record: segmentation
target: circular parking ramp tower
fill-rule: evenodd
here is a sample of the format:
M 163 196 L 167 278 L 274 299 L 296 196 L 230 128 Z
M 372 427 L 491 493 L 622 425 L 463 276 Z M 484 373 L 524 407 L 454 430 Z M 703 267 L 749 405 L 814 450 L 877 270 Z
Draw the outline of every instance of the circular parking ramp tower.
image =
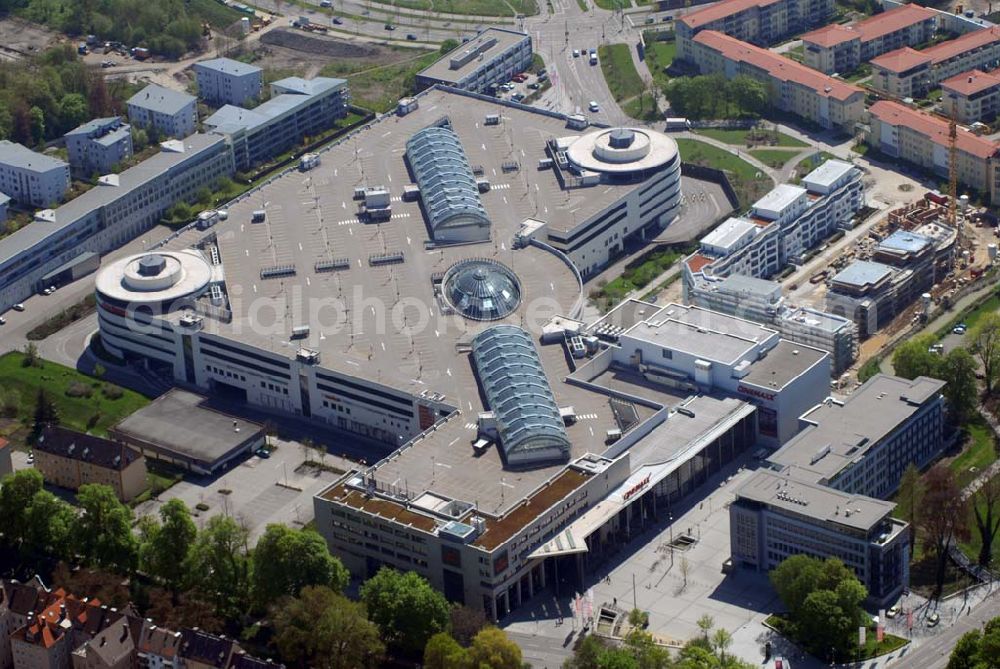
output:
M 497 320 L 505 317 L 514 311 L 520 303 L 521 295 L 520 283 L 513 271 L 501 263 L 488 259 L 468 259 L 455 264 L 447 271 L 442 282 L 443 295 L 452 308 L 466 318 L 479 321 Z
M 494 415 L 501 449 L 507 466 L 524 468 L 569 461 L 570 445 L 562 419 L 533 342 L 527 332 L 519 327 L 504 324 L 493 326 L 477 335 L 472 342 L 472 356 L 490 410 Z

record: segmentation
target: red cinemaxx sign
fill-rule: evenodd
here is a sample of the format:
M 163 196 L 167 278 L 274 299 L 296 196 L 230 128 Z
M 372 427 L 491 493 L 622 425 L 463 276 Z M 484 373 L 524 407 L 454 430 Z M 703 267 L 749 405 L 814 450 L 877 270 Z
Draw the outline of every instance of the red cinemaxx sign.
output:
M 634 485 L 623 494 L 623 500 L 627 501 L 629 499 L 649 484 L 651 477 L 648 473 L 645 477 Z
M 775 397 L 775 394 L 765 392 L 742 385 L 737 386 L 739 392 L 753 396 L 766 401 L 774 401 Z

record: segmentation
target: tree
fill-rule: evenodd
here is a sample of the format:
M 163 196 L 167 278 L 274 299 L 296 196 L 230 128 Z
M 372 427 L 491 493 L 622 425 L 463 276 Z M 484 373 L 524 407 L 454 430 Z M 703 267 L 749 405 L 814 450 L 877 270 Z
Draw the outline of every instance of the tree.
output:
M 761 116 L 769 107 L 768 92 L 763 83 L 749 76 L 737 76 L 729 81 L 727 87 L 729 95 L 734 103 L 744 114 L 752 116 Z
M 445 54 L 457 48 L 460 45 L 457 39 L 450 38 L 443 41 L 441 44 L 439 51 L 441 54 Z
M 916 536 L 916 528 L 918 524 L 925 492 L 925 486 L 919 470 L 912 462 L 904 472 L 901 478 L 897 498 L 897 514 L 910 525 L 909 529 L 911 542 L 913 546 Z
M 160 523 L 156 525 L 142 550 L 144 567 L 152 576 L 159 579 L 174 593 L 178 593 L 182 587 L 189 567 L 188 561 L 197 536 L 197 529 L 185 504 L 180 499 L 171 499 L 159 509 Z
M 967 537 L 968 511 L 952 471 L 943 465 L 937 464 L 929 470 L 925 478 L 926 490 L 918 527 L 923 531 L 925 542 L 933 552 L 936 560 L 936 580 L 938 593 L 943 586 L 947 565 L 947 549 L 952 541 Z
M 947 666 L 947 669 L 977 669 L 982 633 L 978 630 L 972 630 L 961 636 L 951 652 Z
M 712 636 L 711 642 L 717 653 L 721 661 L 725 662 L 727 651 L 732 642 L 732 635 L 726 629 L 718 628 Z
M 72 507 L 67 503 L 46 490 L 39 490 L 33 496 L 25 511 L 27 530 L 23 550 L 36 556 L 46 556 L 60 560 L 70 559 L 73 555 L 73 530 L 77 517 Z
M 39 365 L 40 361 L 37 345 L 32 342 L 28 342 L 23 349 L 23 356 L 22 366 L 27 367 L 35 367 Z
M 1000 529 L 1000 478 L 994 476 L 985 482 L 974 494 L 972 498 L 972 505 L 975 524 L 981 540 L 981 545 L 978 558 L 978 565 L 988 567 L 991 561 L 993 544 Z
M 867 591 L 851 570 L 838 560 L 830 558 L 825 561 L 803 555 L 797 555 L 786 559 L 771 572 L 771 580 L 782 602 L 789 609 L 789 619 L 797 639 L 815 653 L 825 657 L 832 647 L 839 657 L 845 657 L 852 646 L 852 633 L 856 633 L 858 625 L 863 623 L 866 615 L 860 604 L 867 598 Z
M 573 656 L 564 663 L 563 669 L 599 669 L 599 661 L 601 656 L 607 647 L 600 637 L 590 635 L 584 637 L 576 649 Z
M 942 357 L 930 349 L 936 341 L 933 335 L 922 335 L 901 343 L 895 350 L 892 357 L 892 365 L 896 375 L 908 379 L 913 379 L 919 376 L 932 376 L 939 379 L 939 369 L 942 363 Z
M 992 394 L 994 384 L 1000 364 L 1000 314 L 990 313 L 983 316 L 967 334 L 967 346 L 976 355 L 980 362 L 984 373 L 986 394 Z
M 634 627 L 626 637 L 624 647 L 635 660 L 639 669 L 663 669 L 671 665 L 669 652 L 664 648 L 656 644 L 651 635 L 640 627 Z
M 44 141 L 46 129 L 45 120 L 45 114 L 43 110 L 36 106 L 32 106 L 29 111 L 30 135 L 32 144 L 36 145 L 40 144 Z
M 17 547 L 27 538 L 29 526 L 27 510 L 35 495 L 43 490 L 43 477 L 36 469 L 25 469 L 16 472 L 4 478 L 0 487 L 0 532 L 6 542 L 13 546 Z
M 216 605 L 216 613 L 226 618 L 235 618 L 247 607 L 249 598 L 249 532 L 228 516 L 217 515 L 210 518 L 198 534 L 189 556 L 189 571 L 191 585 Z
M 706 641 L 708 640 L 709 634 L 714 626 L 714 621 L 713 617 L 707 614 L 702 615 L 696 623 L 699 628 L 703 633 Z
M 449 627 L 451 635 L 460 646 L 468 647 L 477 633 L 490 624 L 483 608 L 477 607 L 472 607 L 464 605 L 454 605 L 449 612 Z
M 59 118 L 61 129 L 68 131 L 76 127 L 88 118 L 89 114 L 88 106 L 86 98 L 81 93 L 68 93 L 61 98 L 59 105 Z
M 475 637 L 469 651 L 471 667 L 476 668 L 488 667 L 492 669 L 522 669 L 523 663 L 521 650 L 503 631 L 493 626 L 489 626 L 480 631 Z
M 445 632 L 440 632 L 430 637 L 424 649 L 423 662 L 425 669 L 456 669 L 467 666 L 469 661 L 469 653 L 452 636 Z
M 77 496 L 78 504 L 82 512 L 75 528 L 75 543 L 79 551 L 88 563 L 108 569 L 115 569 L 128 573 L 134 568 L 137 556 L 137 540 L 131 529 L 133 517 L 132 510 L 119 501 L 113 488 L 100 484 L 85 484 L 80 487 Z
M 409 657 L 417 657 L 424 649 L 430 637 L 448 627 L 449 606 L 443 595 L 433 589 L 426 580 L 414 572 L 403 573 L 383 566 L 375 576 L 367 580 L 361 587 L 361 598 L 388 644 L 402 654 Z
M 310 585 L 327 586 L 338 592 L 342 591 L 349 582 L 349 573 L 340 561 L 330 554 L 325 540 L 313 530 L 294 530 L 284 525 L 268 524 L 252 555 L 252 588 L 255 601 L 262 608 L 284 595 L 296 596 L 303 587 Z
M 364 605 L 352 601 L 325 586 L 305 586 L 297 597 L 285 597 L 272 608 L 272 623 L 274 627 L 274 642 L 284 661 L 297 666 L 325 669 L 352 669 L 377 666 L 384 652 L 384 645 L 379 637 L 377 627 L 367 619 Z
M 939 368 L 939 378 L 947 383 L 943 393 L 948 402 L 952 419 L 957 424 L 963 424 L 974 412 L 978 399 L 976 376 L 977 365 L 973 356 L 963 348 L 956 348 L 949 352 L 942 361 Z
M 29 436 L 29 443 L 36 443 L 41 436 L 46 426 L 52 424 L 57 424 L 59 419 L 57 409 L 51 397 L 43 388 L 39 388 L 36 399 L 32 430 Z

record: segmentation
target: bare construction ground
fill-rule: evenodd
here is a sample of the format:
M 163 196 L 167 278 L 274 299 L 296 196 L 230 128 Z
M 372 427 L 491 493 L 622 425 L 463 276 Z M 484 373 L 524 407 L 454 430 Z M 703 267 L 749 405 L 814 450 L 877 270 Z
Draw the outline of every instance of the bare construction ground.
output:
M 6 18 L 0 21 L 0 59 L 12 61 L 43 51 L 50 46 L 64 38 L 57 33 L 50 31 L 43 27 L 17 18 Z
M 278 28 L 262 36 L 256 53 L 261 57 L 253 63 L 263 68 L 281 71 L 293 70 L 308 77 L 314 76 L 334 59 L 339 63 L 343 63 L 352 72 L 372 67 L 392 64 L 420 55 L 422 51 L 417 49 L 385 45 L 346 38 L 305 33 L 298 30 Z

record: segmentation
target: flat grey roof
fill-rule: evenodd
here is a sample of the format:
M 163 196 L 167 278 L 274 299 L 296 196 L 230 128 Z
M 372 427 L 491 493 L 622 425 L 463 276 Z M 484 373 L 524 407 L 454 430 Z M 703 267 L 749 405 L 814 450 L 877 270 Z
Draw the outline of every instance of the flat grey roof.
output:
M 255 73 L 262 72 L 262 68 L 249 64 L 224 57 L 201 61 L 195 63 L 195 70 L 201 68 L 218 72 L 224 74 L 239 76 Z
M 188 94 L 154 84 L 150 84 L 128 99 L 127 104 L 170 115 L 176 114 L 189 105 L 196 102 L 196 98 Z
M 796 436 L 768 458 L 769 462 L 781 466 L 793 466 L 808 473 L 818 481 L 829 480 L 851 462 L 861 457 L 919 410 L 924 403 L 938 395 L 945 385 L 943 381 L 926 377 L 909 380 L 882 374 L 878 374 L 853 393 L 842 403 L 830 402 L 819 405 L 802 416 L 801 420 L 812 424 Z
M 529 34 L 501 28 L 489 27 L 472 40 L 460 45 L 420 72 L 417 76 L 429 78 L 448 83 L 457 83 L 470 72 L 478 68 L 483 63 L 478 56 L 473 56 L 460 67 L 453 69 L 451 65 L 452 59 L 463 57 L 467 53 L 483 48 L 489 40 L 496 39 L 496 44 L 482 50 L 483 60 L 489 60 L 502 53 L 513 45 L 530 38 Z
M 754 322 L 692 306 L 669 304 L 643 322 L 636 324 L 625 335 L 673 350 L 687 353 L 693 356 L 726 364 L 733 364 L 749 354 L 755 346 L 778 335 L 776 331 Z
M 806 189 L 798 186 L 782 183 L 777 186 L 752 205 L 754 209 L 765 209 L 771 211 L 781 211 L 793 203 L 799 198 L 808 193 Z
M 333 89 L 342 87 L 347 84 L 346 79 L 326 77 L 315 77 L 311 79 L 306 79 L 301 77 L 293 76 L 272 82 L 271 85 L 273 89 L 283 93 L 306 95 L 317 95 Z
M 769 351 L 765 357 L 756 361 L 749 369 L 749 373 L 744 377 L 742 381 L 774 389 L 782 389 L 789 383 L 825 359 L 831 358 L 829 353 L 809 346 L 786 340 L 781 340 L 777 345 Z
M 122 121 L 119 116 L 113 116 L 93 119 L 80 125 L 77 127 L 67 132 L 64 136 L 67 137 L 78 135 L 90 135 L 91 133 L 103 131 L 106 128 Z
M 745 219 L 741 218 L 733 217 L 729 218 L 707 235 L 700 240 L 700 244 L 720 247 L 724 248 L 728 252 L 731 246 L 744 236 L 748 232 L 761 229 L 759 226 Z
M 833 277 L 832 282 L 861 287 L 874 284 L 880 281 L 886 276 L 893 273 L 893 268 L 887 265 L 873 261 L 857 260 L 852 263 Z
M 21 169 L 39 172 L 44 172 L 68 166 L 65 162 L 47 155 L 35 152 L 22 145 L 3 139 L 0 143 L 0 163 Z
M 758 502 L 783 511 L 807 517 L 815 520 L 838 524 L 867 533 L 894 510 L 896 504 L 864 496 L 844 493 L 826 486 L 814 484 L 786 474 L 763 469 L 754 472 L 746 482 L 736 490 L 736 498 Z
M 814 184 L 821 187 L 829 188 L 839 179 L 852 170 L 854 166 L 846 162 L 838 160 L 828 160 L 809 173 L 802 179 L 802 183 L 808 187 Z
M 220 412 L 207 406 L 208 400 L 204 397 L 184 390 L 172 389 L 145 407 L 127 417 L 115 426 L 115 432 L 140 439 L 181 454 L 188 458 L 211 464 L 224 457 L 263 430 L 261 425 Z
M 143 162 L 116 175 L 108 181 L 119 185 L 100 184 L 54 210 L 54 220 L 36 220 L 0 240 L 0 265 L 41 243 L 94 210 L 111 203 L 124 196 L 130 191 L 169 170 L 195 153 L 210 149 L 226 140 L 222 136 L 196 133 L 179 142 L 170 142 L 168 146 L 183 147 L 183 151 L 163 150 Z
M 782 311 L 781 315 L 782 319 L 821 329 L 832 333 L 846 327 L 850 327 L 854 324 L 850 319 L 830 313 L 807 307 L 792 307 Z
M 781 294 L 781 284 L 777 282 L 741 274 L 731 274 L 724 279 L 719 285 L 721 290 L 729 292 L 752 295 L 763 297 L 770 297 L 775 294 L 780 298 Z

